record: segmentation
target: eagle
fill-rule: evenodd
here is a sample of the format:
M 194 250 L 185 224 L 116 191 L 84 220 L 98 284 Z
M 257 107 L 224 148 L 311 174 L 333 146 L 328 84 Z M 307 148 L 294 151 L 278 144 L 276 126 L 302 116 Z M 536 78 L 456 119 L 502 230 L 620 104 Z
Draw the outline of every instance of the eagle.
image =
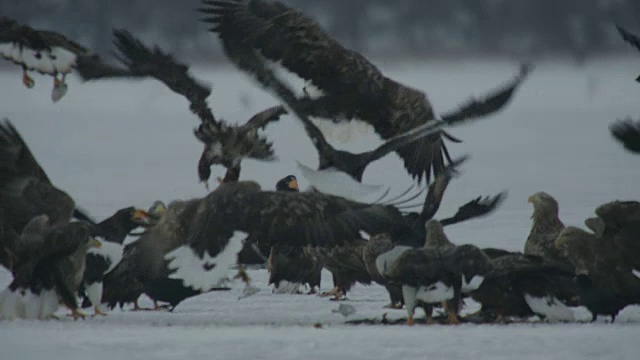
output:
M 459 323 L 458 315 L 462 294 L 476 290 L 480 287 L 486 274 L 491 267 L 491 261 L 488 256 L 475 246 L 470 244 L 458 246 L 451 243 L 444 232 L 442 224 L 432 219 L 425 224 L 426 237 L 424 247 L 397 251 L 391 250 L 392 254 L 382 254 L 376 260 L 378 270 L 387 282 L 400 284 L 408 316 L 407 325 L 414 325 L 413 317 L 416 305 L 420 304 L 424 308 L 427 318 L 427 323 L 432 324 L 432 304 L 443 303 L 448 315 L 448 323 L 453 324 Z
M 396 208 L 356 202 L 317 192 L 297 192 L 263 191 L 256 182 L 241 181 L 232 183 L 224 183 L 205 197 L 170 203 L 165 214 L 155 227 L 149 229 L 136 243 L 135 255 L 129 260 L 123 259 L 118 267 L 110 274 L 112 278 L 128 278 L 132 280 L 110 288 L 106 278 L 104 300 L 113 306 L 123 299 L 135 299 L 140 293 L 145 293 L 155 300 L 171 302 L 172 309 L 186 298 L 217 289 L 229 289 L 223 284 L 227 269 L 222 265 L 233 265 L 244 241 L 254 242 L 258 245 L 331 248 L 358 238 L 361 230 L 371 233 L 389 232 L 399 239 L 414 237 L 413 229 L 407 226 L 401 213 Z M 137 288 L 138 294 L 131 294 Z
M 556 247 L 565 254 L 577 274 L 587 276 L 579 279 L 581 288 L 588 295 L 580 300 L 591 310 L 595 318 L 598 314 L 615 316 L 618 310 L 627 305 L 640 303 L 640 246 L 637 239 L 640 234 L 640 203 L 636 201 L 615 201 L 596 207 L 596 214 L 602 226 L 599 233 L 593 234 L 576 227 L 570 226 L 563 230 L 555 242 Z M 599 303 L 603 297 L 608 298 L 620 305 L 616 311 L 604 308 Z
M 388 234 L 368 234 L 369 240 L 357 239 L 342 246 L 336 247 L 328 251 L 312 250 L 321 258 L 324 265 L 334 276 L 334 288 L 327 294 L 334 295 L 336 300 L 346 295 L 347 291 L 357 282 L 365 284 L 369 284 L 373 281 L 386 287 L 389 293 L 391 302 L 389 307 L 395 307 L 402 303 L 401 289 L 393 284 L 389 284 L 379 272 L 376 264 L 378 256 L 396 247 L 404 249 L 423 246 L 426 237 L 425 223 L 435 215 L 439 207 L 448 183 L 455 173 L 455 167 L 460 165 L 465 159 L 461 158 L 456 160 L 430 184 L 420 212 L 408 212 L 403 214 L 403 218 L 418 236 L 409 242 L 395 239 Z M 443 225 L 449 225 L 484 216 L 494 211 L 503 201 L 506 194 L 502 193 L 494 197 L 477 198 L 460 207 L 454 216 L 441 220 Z M 396 208 L 401 209 L 402 204 Z
M 13 259 L 10 269 L 13 275 L 13 281 L 0 294 L 0 319 L 12 319 L 19 318 L 44 320 L 52 318 L 61 303 L 72 311 L 73 319 L 86 317 L 77 307 L 76 292 L 81 285 L 87 252 L 92 247 L 99 247 L 100 243 L 90 236 L 90 225 L 84 222 L 76 222 L 52 224 L 46 213 L 32 218 L 19 234 L 10 228 L 6 229 L 2 223 L 0 231 L 0 241 L 11 254 Z
M 57 32 L 44 30 L 37 30 L 27 25 L 22 24 L 8 17 L 0 16 L 0 54 L 5 59 L 21 66 L 23 71 L 22 82 L 28 88 L 32 88 L 36 82 L 28 75 L 28 71 L 37 71 L 42 74 L 46 74 L 54 77 L 54 84 L 51 95 L 52 101 L 57 102 L 66 94 L 68 87 L 65 81 L 66 76 L 74 69 L 80 69 L 86 66 L 93 69 L 101 68 L 104 64 L 100 56 L 74 41 Z
M 623 40 L 628 43 L 639 51 L 640 51 L 640 37 L 628 31 L 619 25 L 616 24 L 616 27 Z M 636 79 L 637 82 L 640 82 L 640 74 Z
M 293 9 L 282 3 L 259 0 L 202 0 L 203 7 L 198 10 L 207 15 L 203 21 L 210 25 L 210 31 L 218 35 L 228 58 L 240 69 L 254 76 L 261 84 L 275 93 L 301 119 L 308 116 L 332 119 L 359 119 L 370 124 L 383 139 L 388 140 L 420 126 L 455 123 L 490 113 L 502 107 L 510 98 L 515 88 L 502 93 L 489 101 L 472 101 L 449 118 L 443 117 L 441 122 L 436 121 L 432 107 L 424 92 L 412 88 L 387 77 L 361 54 L 343 47 L 339 42 L 332 38 L 313 20 L 300 11 Z M 444 139 L 455 139 L 442 130 L 395 150 L 402 159 L 409 174 L 420 182 L 423 178 L 430 183 L 431 173 L 435 176 L 445 170 L 445 159 L 451 161 Z M 322 94 L 318 98 L 307 96 L 299 99 L 272 70 L 272 63 L 278 64 L 310 83 L 311 87 Z
M 322 263 L 318 258 L 305 253 L 301 247 L 281 246 L 275 245 L 271 247 L 268 260 L 268 266 L 269 276 L 268 285 L 274 285 L 274 292 L 278 293 L 287 292 L 299 292 L 300 285 L 308 285 L 309 289 L 309 294 L 316 294 L 316 289 L 320 290 Z M 289 175 L 279 180 L 276 184 L 276 191 L 298 192 L 299 190 L 297 179 L 294 175 Z
M 560 252 L 556 247 L 554 243 L 559 234 L 565 227 L 558 215 L 559 211 L 559 206 L 557 201 L 550 195 L 545 192 L 538 192 L 528 197 L 528 202 L 533 205 L 532 226 L 528 237 L 524 246 L 524 254 L 535 255 L 540 256 L 551 261 L 568 264 L 568 260 Z
M 122 258 L 124 248 L 123 243 L 126 237 L 135 229 L 141 226 L 148 226 L 151 221 L 151 216 L 147 211 L 133 207 L 128 207 L 118 210 L 115 214 L 99 223 L 91 223 L 91 235 L 101 242 L 102 246 L 98 248 L 93 248 L 88 251 L 82 285 L 86 296 L 83 305 L 90 303 L 94 308 L 95 315 L 106 315 L 101 308 L 104 277 L 118 265 Z
M 578 305 L 578 289 L 573 280 L 574 274 L 571 267 L 551 261 L 539 256 L 516 253 L 506 253 L 491 259 L 490 270 L 485 273 L 483 281 L 479 287 L 469 293 L 470 297 L 482 305 L 480 312 L 485 318 L 493 318 L 495 322 L 503 322 L 508 317 L 528 317 L 536 314 L 554 320 L 569 321 L 574 320 L 573 312 L 568 307 Z
M 610 125 L 610 131 L 613 137 L 624 146 L 625 149 L 635 154 L 640 154 L 640 120 L 634 121 L 630 118 L 627 118 L 622 120 L 618 120 Z
M 207 186 L 211 173 L 210 167 L 214 164 L 220 164 L 228 169 L 222 182 L 238 181 L 240 175 L 242 158 L 249 158 L 266 161 L 276 160 L 271 143 L 257 132 L 287 113 L 282 106 L 271 107 L 256 114 L 242 125 L 231 125 L 221 119 L 216 119 L 206 100 L 211 93 L 211 88 L 192 76 L 189 71 L 189 66 L 179 62 L 171 54 L 167 53 L 157 46 L 149 47 L 125 29 L 117 29 L 113 31 L 116 56 L 122 66 L 113 66 L 101 63 L 96 67 L 82 66 L 77 73 L 85 81 L 122 78 L 131 79 L 154 78 L 161 82 L 174 92 L 185 97 L 192 112 L 202 121 L 193 133 L 205 146 L 197 166 L 199 180 Z

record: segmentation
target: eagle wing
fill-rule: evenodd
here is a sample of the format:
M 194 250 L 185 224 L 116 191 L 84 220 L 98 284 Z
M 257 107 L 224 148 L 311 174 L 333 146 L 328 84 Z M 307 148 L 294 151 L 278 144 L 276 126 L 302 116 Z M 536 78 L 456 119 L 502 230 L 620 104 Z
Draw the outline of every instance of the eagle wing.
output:
M 201 209 L 194 220 L 191 235 L 188 241 L 198 254 L 203 254 L 206 250 L 210 256 L 215 256 L 223 248 L 236 230 L 248 234 L 248 241 L 255 241 L 260 244 L 283 245 L 294 247 L 316 246 L 329 248 L 360 237 L 360 229 L 371 234 L 388 232 L 401 237 L 407 229 L 401 214 L 394 208 L 355 202 L 317 192 L 262 192 L 257 184 L 249 182 L 240 182 L 222 185 L 204 199 Z
M 634 47 L 639 51 L 640 51 L 640 37 L 628 31 L 622 27 L 618 25 L 615 26 L 622 37 L 623 40 L 628 43 Z
M 630 118 L 623 120 L 619 120 L 610 125 L 610 130 L 613 137 L 621 143 L 628 150 L 633 153 L 640 154 L 640 121 L 633 122 Z
M 283 106 L 279 105 L 278 106 L 274 106 L 261 111 L 252 116 L 245 124 L 241 126 L 242 129 L 251 130 L 255 130 L 263 128 L 270 123 L 278 120 L 283 115 L 288 113 L 286 109 Z
M 16 176 L 30 176 L 46 183 L 51 184 L 51 182 L 30 151 L 26 143 L 10 121 L 7 119 L 0 123 L 0 168 L 5 175 L 12 174 Z M 0 178 L 4 178 L 3 174 Z

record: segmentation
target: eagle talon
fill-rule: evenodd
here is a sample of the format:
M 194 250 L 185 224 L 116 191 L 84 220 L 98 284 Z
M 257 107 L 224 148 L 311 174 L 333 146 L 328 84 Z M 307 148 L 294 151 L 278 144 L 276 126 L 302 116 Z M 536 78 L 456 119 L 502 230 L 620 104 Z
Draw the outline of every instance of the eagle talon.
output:
M 95 308 L 94 306 L 94 316 L 107 316 L 107 313 L 103 312 L 97 305 Z
M 35 83 L 35 81 L 24 71 L 23 73 L 22 82 L 26 87 L 30 89 L 34 87 Z
M 74 321 L 79 319 L 80 318 L 84 320 L 86 316 L 84 313 L 77 309 L 73 309 L 71 314 L 68 316 L 71 316 L 74 320 Z

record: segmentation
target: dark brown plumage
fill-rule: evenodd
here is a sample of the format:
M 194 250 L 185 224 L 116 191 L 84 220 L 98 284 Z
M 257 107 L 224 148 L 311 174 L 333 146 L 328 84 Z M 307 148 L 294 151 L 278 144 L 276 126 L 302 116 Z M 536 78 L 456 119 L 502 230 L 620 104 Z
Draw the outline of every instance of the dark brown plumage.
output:
M 551 196 L 544 192 L 539 192 L 532 195 L 528 198 L 528 202 L 533 205 L 532 226 L 524 247 L 524 254 L 540 256 L 549 260 L 567 264 L 568 262 L 555 246 L 554 242 L 559 234 L 565 227 L 559 217 L 559 209 L 558 202 Z
M 360 119 L 371 124 L 383 139 L 389 139 L 435 120 L 431 104 L 423 92 L 404 85 L 384 76 L 379 69 L 359 53 L 345 48 L 323 31 L 317 23 L 301 12 L 279 2 L 270 2 L 259 0 L 203 0 L 204 8 L 199 10 L 208 15 L 204 21 L 211 25 L 210 31 L 217 33 L 221 40 L 227 57 L 241 69 L 255 76 L 260 83 L 273 91 L 302 119 L 309 115 L 332 119 Z M 450 161 L 449 153 L 444 143 L 444 138 L 456 140 L 446 133 L 439 131 L 415 142 L 397 149 L 397 153 L 403 158 L 405 167 L 411 176 L 419 181 L 424 177 L 428 183 L 432 174 L 437 175 L 445 169 L 445 158 Z M 288 70 L 308 81 L 323 93 L 322 97 L 297 99 L 283 84 L 264 63 L 262 57 L 280 64 Z M 443 116 L 444 123 L 451 123 L 493 112 L 500 108 L 509 100 L 517 85 L 500 91 L 500 97 L 494 94 L 489 101 L 474 101 L 450 116 Z M 521 82 L 523 75 L 516 82 Z
M 472 298 L 482 304 L 481 314 L 489 318 L 495 316 L 494 321 L 503 321 L 508 317 L 527 317 L 537 314 L 557 320 L 573 320 L 573 314 L 566 306 L 577 306 L 578 292 L 577 286 L 573 281 L 574 274 L 571 268 L 545 259 L 539 256 L 519 254 L 509 254 L 497 257 L 491 260 L 491 268 L 485 275 L 484 280 L 478 289 L 470 292 Z
M 76 298 L 76 292 L 81 284 L 87 250 L 92 246 L 100 246 L 90 236 L 89 224 L 82 222 L 64 223 L 51 226 L 47 215 L 40 215 L 33 218 L 23 229 L 20 236 L 10 244 L 6 244 L 14 258 L 12 266 L 13 281 L 0 295 L 0 318 L 9 319 L 19 318 L 34 319 L 50 319 L 61 303 L 71 310 L 74 318 L 85 317 L 78 309 Z
M 640 37 L 628 31 L 622 27 L 618 25 L 615 26 L 622 37 L 623 40 L 628 43 L 639 51 L 640 51 Z M 640 82 L 640 74 L 636 79 L 637 82 Z
M 592 234 L 575 227 L 568 227 L 561 232 L 555 244 L 567 257 L 577 274 L 586 274 L 592 282 L 592 286 L 597 289 L 608 289 L 623 298 L 629 303 L 640 303 L 640 240 L 640 203 L 633 201 L 615 201 L 600 206 L 595 210 L 603 226 L 601 234 Z
M 610 129 L 612 136 L 624 146 L 624 148 L 631 152 L 636 154 L 640 154 L 640 121 L 634 121 L 630 118 L 625 118 L 627 119 L 617 121 L 610 125 Z
M 232 125 L 215 118 L 206 100 L 211 92 L 210 87 L 203 84 L 189 73 L 189 67 L 177 61 L 172 55 L 165 52 L 157 46 L 151 48 L 125 30 L 114 30 L 114 44 L 117 50 L 117 58 L 124 67 L 106 66 L 95 67 L 84 66 L 79 69 L 79 75 L 85 80 L 120 78 L 139 78 L 152 77 L 162 82 L 174 92 L 183 96 L 189 101 L 190 110 L 200 118 L 201 123 L 194 132 L 196 137 L 205 145 L 198 164 L 198 174 L 200 181 L 207 183 L 211 175 L 211 165 L 218 164 L 227 167 L 227 173 L 222 181 L 227 182 L 238 181 L 240 174 L 240 163 L 243 158 L 250 158 L 269 161 L 275 159 L 271 143 L 265 138 L 259 135 L 258 131 L 265 128 L 268 124 L 279 119 L 286 111 L 282 106 L 275 106 L 264 110 L 256 114 L 243 125 Z
M 323 264 L 317 255 L 307 251 L 304 248 L 281 245 L 276 245 L 270 247 L 268 262 L 269 277 L 268 284 L 274 286 L 274 292 L 298 292 L 301 285 L 309 287 L 309 293 L 313 294 L 320 289 L 321 281 L 321 272 Z M 299 188 L 297 178 L 293 175 L 288 175 L 276 183 L 276 191 L 295 192 L 299 192 Z M 286 282 L 290 286 L 282 286 L 281 282 Z
M 72 198 L 66 193 L 53 185 L 30 151 L 27 145 L 19 133 L 9 120 L 0 121 L 0 210 L 4 215 L 4 225 L 7 229 L 11 229 L 19 234 L 24 226 L 34 217 L 40 215 L 47 215 L 50 226 L 68 223 L 72 216 L 75 204 Z

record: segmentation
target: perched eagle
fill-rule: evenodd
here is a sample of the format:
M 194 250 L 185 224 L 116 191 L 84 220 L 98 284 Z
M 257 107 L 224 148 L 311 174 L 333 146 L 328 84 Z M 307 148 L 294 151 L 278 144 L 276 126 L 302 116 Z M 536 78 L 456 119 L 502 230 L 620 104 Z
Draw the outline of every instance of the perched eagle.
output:
M 559 234 L 565 227 L 559 217 L 559 209 L 558 202 L 551 196 L 544 192 L 538 192 L 528 197 L 528 202 L 533 205 L 532 226 L 524 247 L 524 254 L 539 256 L 548 260 L 566 264 L 568 265 L 568 260 L 560 252 L 556 247 L 554 243 Z
M 493 317 L 496 322 L 504 321 L 508 317 L 527 317 L 537 314 L 552 320 L 570 321 L 574 319 L 573 313 L 567 306 L 577 306 L 578 290 L 573 280 L 574 276 L 571 266 L 566 266 L 543 258 L 539 256 L 514 253 L 501 255 L 492 259 L 490 270 L 485 274 L 483 282 L 478 289 L 470 292 L 470 296 L 476 301 L 482 304 L 481 313 L 487 317 Z
M 210 27 L 210 31 L 218 34 L 227 57 L 242 70 L 254 76 L 264 86 L 275 92 L 293 111 L 297 117 L 313 116 L 331 119 L 360 119 L 370 124 L 383 139 L 389 139 L 425 124 L 436 122 L 434 113 L 430 103 L 423 92 L 404 85 L 384 76 L 380 70 L 359 53 L 345 48 L 323 31 L 319 25 L 300 11 L 291 8 L 280 2 L 271 2 L 260 0 L 202 0 L 204 7 L 198 10 L 208 15 L 204 20 Z M 403 158 L 405 167 L 413 178 L 430 180 L 431 174 L 436 175 L 445 170 L 445 158 L 450 159 L 443 137 L 453 139 L 443 131 L 438 132 L 395 150 Z M 278 64 L 307 81 L 322 94 L 319 98 L 306 97 L 299 100 L 277 77 L 266 60 Z M 474 101 L 448 120 L 443 117 L 443 123 L 451 123 L 493 112 L 503 106 L 511 96 L 514 88 L 489 101 Z
M 316 294 L 316 289 L 320 290 L 322 263 L 318 258 L 304 252 L 301 247 L 275 245 L 271 247 L 268 261 L 269 281 L 269 285 L 274 285 L 274 292 L 280 293 L 287 292 L 291 292 L 298 293 L 301 285 L 308 285 L 309 289 L 309 294 Z M 276 191 L 298 192 L 299 190 L 297 179 L 294 175 L 289 175 L 278 181 L 276 185 Z
M 109 66 L 102 63 L 95 67 L 85 66 L 79 69 L 79 74 L 85 82 L 91 80 L 121 78 L 138 79 L 150 77 L 159 80 L 174 92 L 183 96 L 189 101 L 191 111 L 202 121 L 195 131 L 195 135 L 205 146 L 198 165 L 198 174 L 200 181 L 206 184 L 211 175 L 210 165 L 220 164 L 228 168 L 223 182 L 238 181 L 240 173 L 240 163 L 243 158 L 251 158 L 259 160 L 275 160 L 272 145 L 265 137 L 258 135 L 258 130 L 263 129 L 270 123 L 278 120 L 286 111 L 282 106 L 275 106 L 264 110 L 256 114 L 243 125 L 232 125 L 215 118 L 206 100 L 211 92 L 210 87 L 195 79 L 189 72 L 189 67 L 177 61 L 172 55 L 165 52 L 157 46 L 150 48 L 126 30 L 114 30 L 114 44 L 117 50 L 116 55 L 122 66 Z
M 622 37 L 623 40 L 628 43 L 634 47 L 639 51 L 640 51 L 640 37 L 626 30 L 622 27 L 618 25 L 615 26 Z M 637 82 L 640 82 L 640 77 L 639 75 L 636 79 Z
M 444 232 L 442 225 L 436 220 L 429 220 L 425 226 L 426 236 L 424 247 L 394 250 L 389 253 L 382 254 L 376 260 L 377 269 L 388 283 L 395 283 L 401 285 L 403 298 L 407 309 L 408 317 L 407 323 L 412 326 L 415 307 L 419 304 L 424 308 L 427 318 L 427 323 L 432 323 L 432 305 L 442 303 L 448 314 L 448 320 L 451 325 L 459 322 L 458 315 L 462 294 L 477 290 L 483 282 L 484 277 L 491 267 L 491 260 L 478 248 L 472 245 L 457 246 L 450 242 Z
M 636 154 L 640 154 L 640 120 L 634 122 L 630 117 L 625 119 L 616 121 L 610 125 L 610 131 L 613 137 L 618 141 L 629 151 Z
M 86 66 L 93 69 L 100 68 L 103 64 L 99 56 L 77 43 L 54 31 L 36 30 L 26 25 L 21 24 L 12 19 L 0 15 L 0 56 L 22 67 L 23 71 L 22 81 L 26 87 L 32 88 L 36 82 L 28 75 L 27 71 L 37 71 L 54 77 L 54 85 L 51 95 L 52 101 L 57 102 L 66 94 L 68 87 L 65 81 L 66 75 L 74 69 L 82 68 Z
M 47 215 L 40 215 L 33 218 L 24 228 L 18 237 L 11 229 L 0 231 L 4 235 L 3 244 L 13 255 L 13 262 L 10 269 L 13 275 L 13 281 L 4 291 L 0 292 L 0 319 L 24 318 L 29 319 L 48 319 L 53 317 L 61 302 L 72 311 L 73 319 L 84 318 L 84 314 L 77 309 L 76 293 L 82 281 L 87 252 L 91 246 L 101 246 L 98 242 L 90 236 L 90 226 L 84 222 L 63 223 L 55 225 L 51 224 Z
M 596 210 L 596 214 L 602 227 L 600 233 L 592 234 L 576 227 L 568 227 L 561 232 L 555 244 L 567 257 L 578 275 L 586 275 L 579 284 L 587 294 L 586 298 L 580 298 L 584 305 L 592 311 L 594 317 L 599 314 L 616 316 L 617 310 L 613 312 L 599 304 L 602 297 L 610 298 L 620 305 L 615 308 L 622 309 L 622 300 L 625 304 L 640 304 L 640 255 L 640 203 L 635 201 L 615 201 L 599 206 Z
M 101 309 L 104 277 L 118 265 L 122 258 L 124 248 L 123 243 L 126 237 L 135 229 L 141 226 L 147 226 L 151 221 L 151 215 L 144 210 L 130 207 L 119 210 L 112 216 L 97 224 L 93 224 L 91 233 L 93 237 L 101 241 L 102 247 L 88 250 L 86 261 L 86 267 L 84 272 L 83 283 L 84 292 L 86 296 L 85 303 L 88 302 L 93 306 L 96 315 L 106 315 Z

